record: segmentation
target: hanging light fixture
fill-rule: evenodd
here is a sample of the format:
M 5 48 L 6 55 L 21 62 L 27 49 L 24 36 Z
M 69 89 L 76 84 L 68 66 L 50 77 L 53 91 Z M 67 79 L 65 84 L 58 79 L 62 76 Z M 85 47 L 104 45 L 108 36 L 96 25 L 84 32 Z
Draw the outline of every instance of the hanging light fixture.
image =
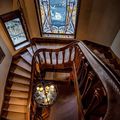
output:
M 52 84 L 54 83 L 49 83 L 45 82 L 41 81 L 43 82 L 38 83 L 35 88 L 34 96 L 35 102 L 36 100 L 37 105 L 42 106 L 46 106 L 51 105 L 55 102 L 57 95 L 57 90 L 56 85 Z

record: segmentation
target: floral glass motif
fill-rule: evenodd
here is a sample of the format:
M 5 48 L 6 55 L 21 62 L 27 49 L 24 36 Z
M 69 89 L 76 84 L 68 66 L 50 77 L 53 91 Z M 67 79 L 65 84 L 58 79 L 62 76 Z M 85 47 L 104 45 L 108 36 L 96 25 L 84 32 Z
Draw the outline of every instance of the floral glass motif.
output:
M 46 106 L 51 105 L 55 102 L 57 95 L 57 90 L 55 85 L 50 83 L 46 83 L 42 84 L 44 83 L 41 83 L 37 84 L 36 88 L 35 86 L 34 98 L 38 106 Z
M 17 45 L 21 43 L 22 42 L 26 41 L 26 39 L 27 39 L 22 26 L 21 22 L 19 18 L 15 18 L 15 19 L 10 20 L 6 22 L 5 21 L 5 25 L 12 40 L 14 45 Z
M 75 29 L 76 18 L 77 8 L 77 2 L 79 1 L 75 0 L 39 0 L 40 9 L 42 21 L 42 28 L 43 34 L 47 34 L 44 36 L 51 36 L 51 34 L 55 34 L 59 37 L 58 35 L 60 35 L 61 38 L 61 35 L 66 35 L 62 37 L 64 37 L 65 38 L 70 36 L 68 35 L 73 35 L 74 37 Z M 47 35 L 48 34 L 50 35 Z

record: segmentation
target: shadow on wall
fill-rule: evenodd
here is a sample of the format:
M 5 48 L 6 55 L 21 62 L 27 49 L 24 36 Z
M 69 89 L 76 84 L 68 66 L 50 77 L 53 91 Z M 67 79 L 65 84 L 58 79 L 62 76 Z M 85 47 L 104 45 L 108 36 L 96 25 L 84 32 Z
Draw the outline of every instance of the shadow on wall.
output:
M 3 99 L 4 93 L 4 89 L 7 77 L 7 76 L 10 66 L 12 60 L 12 56 L 7 47 L 3 41 L 0 35 L 0 46 L 2 50 L 3 51 L 5 56 L 0 65 L 0 112 L 1 114 L 1 110 Z

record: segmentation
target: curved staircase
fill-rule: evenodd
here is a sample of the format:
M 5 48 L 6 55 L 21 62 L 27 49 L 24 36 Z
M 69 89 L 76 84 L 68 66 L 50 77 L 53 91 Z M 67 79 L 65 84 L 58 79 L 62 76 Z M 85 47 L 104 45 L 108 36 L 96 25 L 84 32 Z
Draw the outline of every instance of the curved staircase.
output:
M 1 116 L 1 120 L 26 120 L 26 116 L 28 101 L 30 85 L 31 73 L 31 67 L 32 57 L 34 53 L 37 49 L 44 48 L 50 48 L 50 47 L 55 49 L 60 47 L 64 45 L 59 44 L 61 45 L 54 44 L 50 45 L 42 44 L 42 45 L 38 43 L 39 44 L 35 44 L 29 47 L 22 53 L 14 59 L 12 61 L 10 69 L 8 75 L 6 83 L 5 91 L 4 96 L 4 100 L 2 108 Z
M 113 106 L 119 107 L 119 102 L 116 96 L 119 97 L 117 93 L 119 89 L 117 85 L 112 78 L 98 62 L 86 48 L 82 42 L 73 45 L 73 43 L 66 46 L 63 46 L 66 44 L 39 44 L 37 43 L 29 47 L 14 57 L 12 61 L 7 80 L 5 89 L 4 98 L 2 109 L 1 120 L 30 120 L 30 118 L 34 119 L 37 111 L 35 107 L 35 103 L 32 98 L 32 92 L 33 92 L 32 88 L 34 87 L 36 80 L 39 80 L 39 75 L 43 73 L 43 80 L 47 80 L 47 81 L 51 80 L 54 82 L 64 83 L 68 85 L 72 84 L 75 92 L 75 97 L 77 97 L 77 105 L 79 113 L 77 117 L 81 117 L 86 120 L 100 120 L 104 119 L 107 120 L 110 115 L 111 119 L 109 120 L 113 120 L 113 116 L 118 119 L 118 113 L 111 113 L 110 108 L 111 106 L 113 110 L 117 110 Z M 52 120 L 53 114 L 52 116 L 52 111 L 55 111 L 57 104 L 51 109 L 51 111 L 42 109 L 44 108 L 38 108 L 43 110 L 35 117 L 41 120 Z M 61 119 L 72 118 L 70 115 L 73 116 L 73 113 L 70 114 L 66 111 L 71 111 L 71 108 L 75 105 L 67 108 L 62 113 L 66 116 L 61 116 Z M 74 99 L 65 99 L 63 97 L 63 101 L 60 101 L 65 107 L 70 105 L 72 100 L 74 104 Z M 61 109 L 58 109 L 58 116 L 54 116 L 54 118 L 60 117 Z M 69 74 L 62 72 L 68 70 L 72 70 Z M 62 90 L 63 94 L 68 89 L 65 84 L 65 90 Z M 114 98 L 111 93 L 115 93 Z M 114 103 L 110 100 L 117 101 Z M 67 116 L 63 113 L 68 113 Z M 65 103 L 64 100 L 68 100 Z M 79 109 L 81 106 L 81 112 Z M 60 91 L 62 89 L 60 86 Z M 109 107 L 107 106 L 109 102 Z M 101 72 L 104 71 L 104 74 Z M 33 61 L 32 59 L 33 56 Z
M 25 52 L 20 55 L 19 56 L 17 59 L 13 59 L 9 72 L 6 84 L 5 91 L 5 95 L 3 104 L 2 109 L 2 114 L 1 119 L 6 120 L 26 120 L 26 116 L 28 100 L 29 90 L 31 74 L 31 67 L 32 57 L 33 53 L 31 47 L 29 47 Z
M 110 48 L 102 45 L 99 45 L 99 44 L 88 41 L 85 40 L 84 42 L 97 57 L 110 69 L 119 80 L 120 78 L 120 60 L 113 52 Z

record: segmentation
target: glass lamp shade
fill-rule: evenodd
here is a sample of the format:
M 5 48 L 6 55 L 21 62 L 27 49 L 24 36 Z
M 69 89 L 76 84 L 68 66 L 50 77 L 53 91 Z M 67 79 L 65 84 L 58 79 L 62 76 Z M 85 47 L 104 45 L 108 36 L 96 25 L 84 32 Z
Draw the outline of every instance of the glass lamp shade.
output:
M 36 85 L 34 94 L 34 98 L 37 104 L 37 105 L 41 106 L 45 106 L 52 105 L 56 99 L 57 95 L 57 90 L 55 85 L 51 83 L 40 83 Z

